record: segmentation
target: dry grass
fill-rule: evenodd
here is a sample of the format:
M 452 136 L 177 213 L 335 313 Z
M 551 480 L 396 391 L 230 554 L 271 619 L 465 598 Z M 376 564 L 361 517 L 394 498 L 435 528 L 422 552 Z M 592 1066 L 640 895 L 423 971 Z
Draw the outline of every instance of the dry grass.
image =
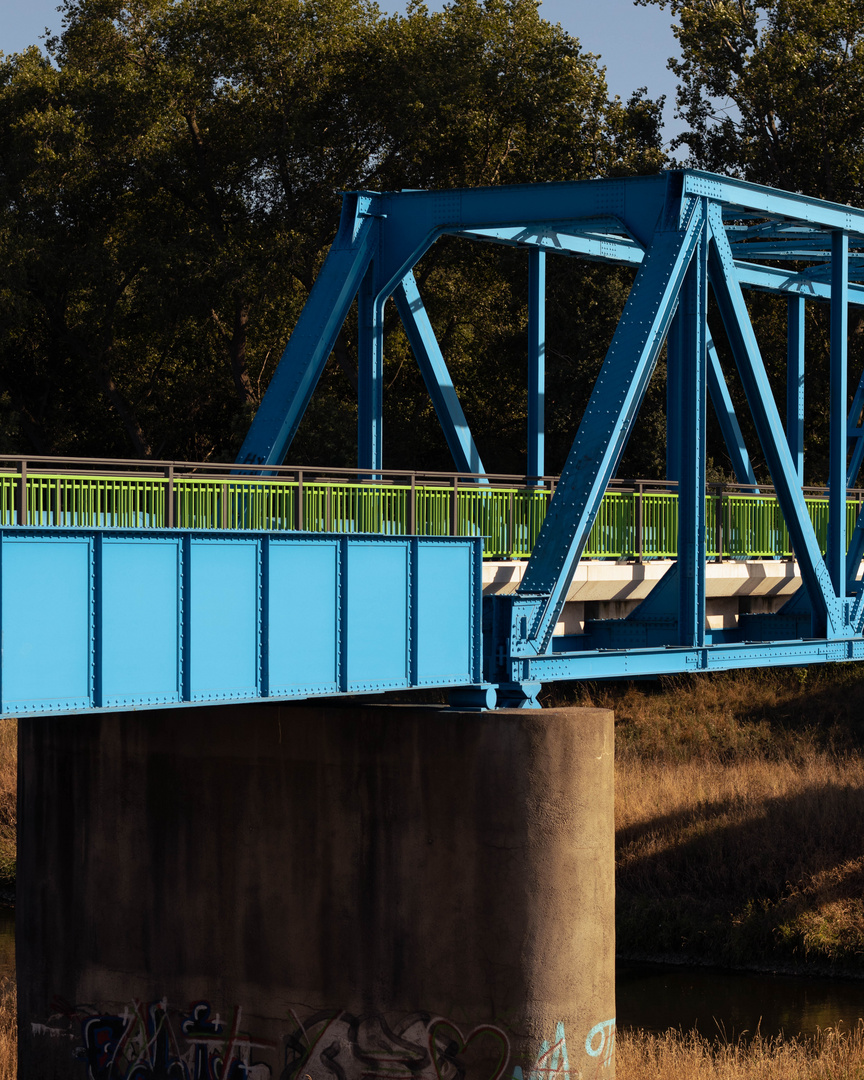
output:
M 584 685 L 575 690 L 575 702 L 613 708 L 616 715 L 617 934 L 622 956 L 702 960 L 724 965 L 864 974 L 864 665 L 843 664 L 668 679 L 656 683 Z
M 611 708 L 616 714 L 617 756 L 625 760 L 633 756 L 672 763 L 698 757 L 731 761 L 747 758 L 788 759 L 815 748 L 837 754 L 864 749 L 864 663 L 819 664 L 808 668 L 751 669 L 711 675 L 664 677 L 651 682 L 615 683 L 552 684 L 541 697 L 544 704 L 570 704 Z
M 14 978 L 5 978 L 0 983 L 0 1080 L 16 1080 L 17 1074 L 17 1043 L 18 1039 L 16 986 Z
M 734 764 L 697 758 L 673 766 L 632 758 L 618 764 L 616 800 L 618 931 L 621 951 L 633 955 L 681 954 L 734 966 L 765 963 L 789 967 L 805 962 L 815 967 L 848 971 L 864 967 L 864 758 L 856 754 L 839 759 L 812 749 L 797 760 L 746 759 Z
M 16 873 L 17 790 L 17 720 L 10 718 L 0 719 L 0 886 L 8 886 L 14 884 Z
M 852 1032 L 825 1031 L 811 1039 L 768 1039 L 759 1037 L 734 1043 L 710 1042 L 698 1034 L 671 1031 L 659 1036 L 641 1032 L 619 1032 L 616 1050 L 616 1074 L 619 1080 L 860 1080 L 864 1075 L 864 1026 L 860 1025 Z

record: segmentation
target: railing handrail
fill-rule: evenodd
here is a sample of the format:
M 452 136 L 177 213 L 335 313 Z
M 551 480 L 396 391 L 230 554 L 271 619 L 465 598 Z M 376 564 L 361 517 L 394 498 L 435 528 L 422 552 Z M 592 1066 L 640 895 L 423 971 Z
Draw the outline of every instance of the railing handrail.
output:
M 491 486 L 551 492 L 559 480 L 558 475 L 472 473 L 433 470 L 375 469 L 335 466 L 282 465 L 252 466 L 221 462 L 187 462 L 164 459 L 121 459 L 0 454 L 0 476 L 25 474 L 35 465 L 40 473 L 68 473 L 73 475 L 83 467 L 86 475 L 110 478 L 136 477 L 157 480 L 209 479 L 240 483 L 257 481 L 270 482 L 282 480 L 324 483 L 353 478 L 368 484 L 392 483 L 403 478 L 406 487 L 418 484 L 452 486 L 455 478 L 457 484 L 477 482 L 477 487 Z M 614 478 L 607 489 L 613 492 L 654 494 L 673 493 L 677 488 L 677 480 Z M 706 491 L 716 493 L 776 498 L 775 488 L 769 484 L 744 484 L 727 480 L 706 482 Z M 803 485 L 803 495 L 816 498 L 827 496 L 828 486 L 823 485 Z M 864 500 L 864 488 L 848 488 L 846 496 Z
M 107 459 L 0 456 L 0 524 L 58 528 L 161 528 L 370 533 L 431 536 L 466 535 L 485 537 L 484 554 L 490 558 L 525 558 L 533 550 L 558 478 L 499 474 L 491 475 L 391 470 L 375 471 L 341 467 L 280 466 L 264 475 L 251 475 L 225 463 L 162 463 Z M 615 480 L 601 502 L 583 557 L 643 560 L 676 557 L 678 536 L 678 485 L 668 480 Z M 706 555 L 709 559 L 790 557 L 792 548 L 773 487 L 711 481 L 706 494 Z M 821 485 L 804 488 L 808 511 L 821 546 L 827 542 L 827 492 Z M 847 535 L 851 535 L 862 506 L 862 489 L 851 489 L 847 497 Z

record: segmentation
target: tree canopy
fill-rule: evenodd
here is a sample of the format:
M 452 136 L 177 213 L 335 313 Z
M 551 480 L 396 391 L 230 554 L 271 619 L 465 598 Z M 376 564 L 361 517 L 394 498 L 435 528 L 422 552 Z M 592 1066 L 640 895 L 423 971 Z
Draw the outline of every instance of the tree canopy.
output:
M 635 0 L 640 5 L 657 4 L 678 18 L 675 30 L 682 56 L 669 64 L 678 78 L 678 110 L 688 129 L 681 141 L 689 146 L 691 161 L 700 167 L 831 200 L 861 204 L 864 199 L 864 21 L 863 0 Z
M 668 63 L 678 79 L 677 113 L 687 126 L 676 147 L 687 147 L 686 164 L 808 195 L 863 206 L 864 200 L 864 4 L 861 0 L 635 0 L 641 4 L 656 4 L 677 17 L 676 33 L 681 55 Z M 805 477 L 810 484 L 827 482 L 829 333 L 826 304 L 807 304 L 806 454 Z M 784 302 L 755 293 L 748 301 L 782 414 L 786 363 L 786 314 Z M 850 386 L 854 388 L 864 364 L 864 312 L 853 307 L 849 324 Z M 740 388 L 734 391 L 747 426 Z M 752 431 L 749 446 L 756 448 Z
M 4 451 L 231 459 L 239 446 L 336 229 L 341 191 L 508 183 L 654 172 L 661 167 L 659 105 L 638 92 L 627 103 L 610 99 L 598 61 L 560 27 L 541 18 L 535 0 L 457 0 L 436 14 L 414 0 L 404 16 L 386 17 L 368 0 L 65 0 L 62 33 L 46 47 L 0 58 L 0 405 Z M 527 291 L 519 253 L 490 251 L 455 241 L 438 243 L 419 269 L 429 307 L 469 415 L 492 468 L 521 468 L 517 434 L 524 403 L 524 337 Z M 575 406 L 587 396 L 586 378 L 597 369 L 617 313 L 607 295 L 623 303 L 627 274 L 572 264 L 550 279 L 550 304 L 562 313 L 550 349 L 550 440 L 569 446 Z M 403 335 L 392 319 L 387 339 L 387 455 L 393 465 L 447 467 L 446 451 Z M 351 464 L 356 397 L 355 332 L 346 324 L 292 458 Z

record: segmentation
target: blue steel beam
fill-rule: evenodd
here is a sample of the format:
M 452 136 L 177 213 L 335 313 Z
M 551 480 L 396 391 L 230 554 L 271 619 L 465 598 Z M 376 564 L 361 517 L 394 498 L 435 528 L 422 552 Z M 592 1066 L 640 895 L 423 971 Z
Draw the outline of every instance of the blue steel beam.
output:
M 557 222 L 547 226 L 515 227 L 480 230 L 448 230 L 452 235 L 510 246 L 540 248 L 550 253 L 615 265 L 639 266 L 644 254 L 642 246 L 630 238 L 612 233 L 606 234 L 577 232 L 578 222 Z M 821 263 L 817 269 L 792 272 L 776 267 L 759 265 L 737 258 L 735 264 L 740 284 L 744 287 L 778 296 L 810 298 L 823 301 L 830 301 L 830 283 L 821 279 Z M 864 307 L 864 287 L 850 283 L 849 304 Z
M 604 362 L 518 590 L 519 596 L 537 598 L 531 627 L 520 625 L 522 644 L 516 647 L 526 655 L 547 650 L 571 581 L 605 491 L 625 445 L 667 333 L 684 276 L 706 225 L 700 199 L 682 201 L 670 194 L 669 204 L 631 289 L 625 308 Z
M 380 195 L 380 212 L 386 215 L 382 236 L 383 258 L 387 268 L 382 271 L 382 288 L 392 290 L 406 270 L 416 262 L 437 236 L 444 232 L 503 229 L 589 218 L 615 217 L 626 223 L 628 234 L 644 247 L 649 243 L 663 203 L 666 176 L 509 187 L 466 189 L 448 192 L 408 192 Z M 739 208 L 742 219 L 753 213 L 785 217 L 794 222 L 864 234 L 864 211 L 688 169 L 678 174 L 686 195 L 708 196 Z M 781 279 L 789 275 L 780 270 Z
M 545 360 L 546 338 L 545 323 L 546 309 L 546 255 L 542 249 L 533 249 L 529 253 L 528 373 L 527 430 L 527 476 L 538 478 L 545 475 Z
M 519 247 L 541 247 L 547 252 L 616 265 L 639 266 L 645 250 L 633 239 L 611 233 L 604 235 L 577 231 L 580 222 L 570 221 L 541 226 L 467 230 L 456 229 L 445 231 L 466 238 Z M 740 284 L 745 287 L 775 295 L 795 295 L 825 301 L 830 300 L 830 283 L 821 279 L 821 264 L 812 273 L 819 274 L 815 279 L 809 270 L 792 272 L 782 268 L 759 265 L 743 259 L 736 259 L 735 264 Z M 864 306 L 864 286 L 850 284 L 849 301 L 851 305 Z M 583 226 L 591 225 L 586 221 Z
M 836 635 L 844 631 L 845 614 L 838 600 L 809 517 L 783 428 L 740 286 L 735 273 L 734 262 L 725 232 L 722 228 L 719 208 L 714 204 L 708 212 L 713 224 L 709 272 L 711 282 L 767 463 L 816 620 L 815 630 L 822 634 Z
M 743 261 L 736 260 L 734 265 L 741 286 L 778 295 L 792 295 L 799 294 L 808 299 L 830 301 L 831 290 L 828 282 L 815 279 L 805 271 L 793 273 L 780 267 L 763 266 Z M 858 306 L 864 305 L 864 288 L 859 285 L 849 285 L 849 303 Z
M 613 232 L 590 231 L 591 220 L 555 223 L 539 226 L 499 228 L 495 229 L 449 230 L 449 234 L 472 240 L 490 242 L 506 246 L 537 248 L 550 253 L 572 256 L 611 264 L 637 266 L 641 263 L 644 253 L 643 247 L 633 239 Z
M 546 222 L 615 217 L 626 222 L 629 234 L 641 245 L 649 243 L 665 200 L 668 176 L 649 177 L 455 190 L 388 193 L 377 197 L 376 212 L 381 214 L 381 290 L 389 296 L 408 269 L 412 268 L 438 237 L 446 233 L 536 225 L 545 226 Z
M 864 558 L 864 510 L 863 508 L 858 517 L 850 538 L 849 547 L 846 558 L 846 591 L 849 596 L 857 591 L 857 576 L 861 566 L 862 558 Z M 860 624 L 856 624 L 856 632 L 861 633 L 863 628 Z M 864 596 L 864 591 L 859 595 Z M 853 615 L 853 624 L 855 620 Z
M 683 336 L 682 314 L 679 306 L 672 319 L 667 337 L 666 350 L 666 479 L 677 484 L 680 477 L 681 435 L 683 420 L 683 368 L 685 362 Z
M 807 223 L 834 230 L 842 230 L 864 235 L 864 210 L 809 197 L 697 170 L 684 170 L 683 175 L 683 194 L 708 197 L 727 206 L 771 216 L 786 218 L 798 223 Z
M 378 294 L 376 269 L 377 259 L 373 258 L 360 285 L 358 299 L 358 415 L 357 464 L 360 469 L 381 470 L 383 462 L 383 379 L 384 299 Z
M 787 392 L 786 437 L 795 468 L 799 485 L 804 486 L 804 416 L 805 364 L 805 300 L 802 295 L 788 297 L 787 322 Z
M 705 641 L 706 600 L 705 595 L 706 553 L 706 451 L 705 446 L 707 391 L 707 229 L 702 234 L 686 273 L 681 293 L 678 318 L 681 323 L 681 354 L 684 361 L 681 380 L 682 398 L 681 448 L 679 458 L 680 476 L 678 490 L 678 644 L 689 647 L 701 647 Z
M 864 372 L 862 372 L 847 419 L 847 435 L 850 448 L 849 461 L 846 476 L 846 487 L 850 488 L 855 486 L 864 456 L 864 426 L 862 426 L 862 412 L 864 412 Z M 848 539 L 848 547 L 845 566 L 847 594 L 855 593 L 857 577 L 864 554 L 864 510 L 862 510 Z M 857 632 L 861 633 L 861 626 L 856 623 L 853 615 L 853 622 L 857 627 Z
M 558 680 L 586 680 L 612 678 L 632 678 L 699 671 L 719 671 L 747 667 L 799 666 L 812 663 L 864 659 L 864 640 L 860 638 L 835 641 L 822 639 L 739 643 L 735 644 L 708 644 L 701 648 L 678 648 L 666 646 L 621 650 L 586 650 L 581 652 L 551 653 L 527 657 L 519 662 L 520 676 L 526 681 L 545 683 Z
M 847 488 L 855 487 L 859 472 L 864 461 L 864 424 L 862 424 L 862 414 L 864 414 L 864 373 L 862 371 L 847 419 L 847 436 L 849 443 L 850 454 L 846 477 L 846 484 Z
M 841 597 L 846 596 L 846 511 L 848 375 L 847 352 L 848 324 L 848 273 L 847 268 L 849 241 L 847 233 L 838 231 L 832 235 L 832 290 L 830 320 L 830 369 L 829 488 L 829 515 L 826 562 L 836 594 Z
M 373 255 L 378 241 L 379 220 L 369 215 L 372 200 L 370 196 L 351 195 L 344 198 L 339 231 L 317 278 L 238 455 L 238 463 L 256 465 L 281 463 L 293 438 Z
M 723 372 L 719 357 L 709 328 L 707 332 L 707 354 L 708 358 L 707 383 L 710 396 L 732 463 L 735 476 L 740 484 L 756 485 L 756 479 Z
M 413 272 L 409 271 L 398 285 L 393 295 L 402 321 L 428 390 L 457 470 L 469 473 L 485 473 L 484 468 L 420 294 Z

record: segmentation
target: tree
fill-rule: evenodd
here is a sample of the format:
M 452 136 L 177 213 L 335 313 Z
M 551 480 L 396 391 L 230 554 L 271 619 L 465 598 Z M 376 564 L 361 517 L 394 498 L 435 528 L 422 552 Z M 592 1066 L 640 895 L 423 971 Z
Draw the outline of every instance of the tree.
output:
M 680 20 L 674 29 L 682 54 L 668 65 L 678 77 L 678 112 L 690 127 L 679 142 L 689 147 L 690 164 L 830 200 L 860 204 L 864 195 L 864 103 L 864 4 L 859 0 L 636 0 L 640 5 L 658 4 Z
M 685 164 L 833 201 L 864 205 L 864 4 L 861 0 L 635 0 L 639 4 L 657 3 L 679 19 L 675 31 L 682 55 L 668 64 L 679 80 L 677 96 L 678 115 L 689 125 L 676 144 L 689 150 Z M 810 484 L 827 481 L 829 333 L 825 305 L 807 304 L 808 371 L 806 392 L 807 432 L 806 478 Z M 783 301 L 755 293 L 748 302 L 782 414 L 786 356 L 786 315 Z M 864 363 L 864 318 L 853 309 L 850 339 L 850 382 L 853 387 Z M 733 395 L 743 407 L 743 395 L 737 386 Z M 748 429 L 746 407 L 739 412 Z M 750 429 L 749 445 L 755 449 L 755 437 Z
M 608 101 L 602 73 L 576 40 L 540 17 L 534 0 L 458 0 L 438 14 L 415 2 L 404 17 L 385 18 L 366 0 L 65 0 L 63 34 L 39 49 L 0 59 L 0 298 L 7 330 L 0 341 L 0 403 L 6 450 L 231 459 L 241 440 L 337 227 L 341 191 L 576 178 L 659 168 L 658 105 L 637 94 L 628 102 Z M 434 316 L 479 427 L 495 433 L 513 420 L 519 391 L 513 379 L 525 309 L 524 288 L 504 282 L 509 253 L 476 253 L 457 243 L 437 245 L 421 268 Z M 341 336 L 296 453 L 307 460 L 350 459 L 355 343 L 349 328 Z M 427 399 L 405 356 L 407 346 L 394 323 L 387 337 L 388 381 L 396 383 L 389 408 L 390 447 L 443 464 Z M 494 402 L 483 396 L 491 368 L 508 384 Z

